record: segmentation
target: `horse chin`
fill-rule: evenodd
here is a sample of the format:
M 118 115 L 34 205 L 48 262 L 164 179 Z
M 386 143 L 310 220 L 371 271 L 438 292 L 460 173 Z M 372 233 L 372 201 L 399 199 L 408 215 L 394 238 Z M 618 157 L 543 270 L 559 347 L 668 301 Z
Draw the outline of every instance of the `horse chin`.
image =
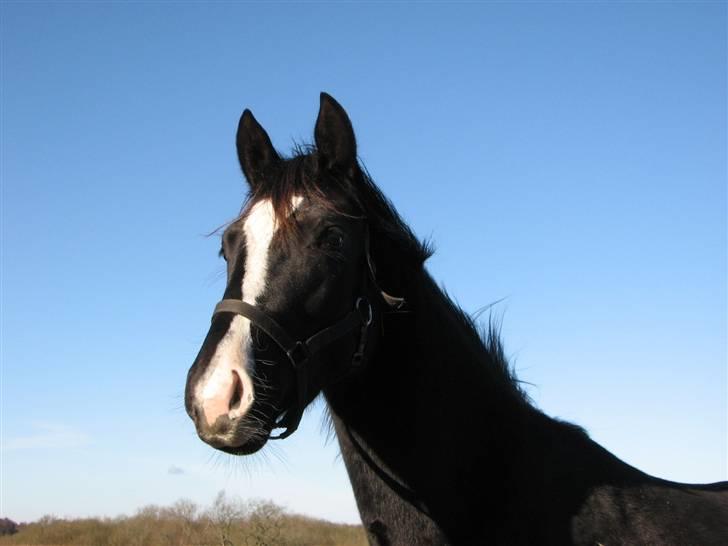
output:
M 198 434 L 203 441 L 212 447 L 220 451 L 234 455 L 248 455 L 256 452 L 263 448 L 269 439 L 272 428 L 272 423 L 256 423 L 253 425 L 248 419 L 244 419 L 236 424 L 231 424 L 229 420 L 221 420 L 218 426 L 223 429 L 217 433 L 206 431 L 198 431 Z
M 268 438 L 266 437 L 257 437 L 246 441 L 246 442 L 238 446 L 217 446 L 216 449 L 232 455 L 241 456 L 254 454 L 263 448 L 267 442 Z
M 255 453 L 263 448 L 269 439 L 271 430 L 267 425 L 252 432 L 234 434 L 227 442 L 212 445 L 217 449 L 229 454 L 242 456 L 243 455 L 249 455 Z

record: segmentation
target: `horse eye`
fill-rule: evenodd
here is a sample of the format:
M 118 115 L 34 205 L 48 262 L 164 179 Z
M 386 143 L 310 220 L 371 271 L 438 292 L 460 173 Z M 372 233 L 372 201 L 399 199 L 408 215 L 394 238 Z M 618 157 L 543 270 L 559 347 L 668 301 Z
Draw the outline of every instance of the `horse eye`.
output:
M 226 256 L 223 248 L 222 247 L 219 251 L 218 256 L 223 258 L 226 262 L 227 260 L 227 256 Z
M 337 250 L 341 249 L 344 245 L 344 236 L 342 232 L 337 228 L 330 228 L 326 230 L 322 239 L 322 245 L 329 249 Z

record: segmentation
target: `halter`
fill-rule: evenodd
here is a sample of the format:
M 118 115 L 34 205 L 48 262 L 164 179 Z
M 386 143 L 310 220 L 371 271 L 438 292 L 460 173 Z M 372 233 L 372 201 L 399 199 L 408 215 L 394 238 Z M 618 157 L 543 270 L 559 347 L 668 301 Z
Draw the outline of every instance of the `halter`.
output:
M 254 305 L 238 299 L 223 299 L 216 305 L 212 317 L 220 313 L 233 313 L 244 317 L 270 337 L 285 353 L 295 373 L 297 392 L 297 404 L 286 410 L 284 416 L 275 423 L 275 428 L 286 428 L 283 432 L 268 439 L 283 439 L 291 435 L 298 427 L 307 402 L 308 372 L 307 364 L 326 347 L 346 335 L 359 329 L 359 337 L 357 348 L 352 356 L 350 367 L 347 372 L 358 369 L 363 362 L 370 327 L 374 318 L 372 305 L 366 298 L 367 276 L 388 306 L 398 309 L 404 305 L 405 300 L 388 294 L 379 288 L 375 278 L 375 269 L 370 255 L 369 240 L 369 230 L 365 229 L 365 251 L 368 273 L 362 288 L 362 295 L 357 298 L 351 311 L 339 321 L 320 330 L 306 339 L 296 340 L 270 316 Z

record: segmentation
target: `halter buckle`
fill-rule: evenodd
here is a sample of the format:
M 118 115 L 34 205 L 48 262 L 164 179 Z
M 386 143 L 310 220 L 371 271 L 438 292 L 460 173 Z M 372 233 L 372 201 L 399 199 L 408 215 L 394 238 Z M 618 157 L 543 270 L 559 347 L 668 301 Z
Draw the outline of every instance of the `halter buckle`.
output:
M 373 319 L 373 310 L 371 305 L 364 297 L 359 297 L 356 301 L 355 308 L 358 312 L 364 326 L 367 327 L 372 323 Z M 362 305 L 366 304 L 366 308 L 362 309 Z M 363 312 L 366 311 L 366 314 Z
M 297 368 L 308 360 L 310 356 L 307 346 L 301 341 L 297 341 L 294 346 L 290 349 L 286 351 L 287 356 L 291 361 L 295 368 Z M 301 356 L 300 360 L 299 361 L 298 356 Z
M 371 305 L 364 297 L 359 297 L 355 304 L 355 308 L 359 315 L 362 322 L 358 346 L 352 357 L 352 366 L 357 369 L 363 362 L 368 336 L 368 331 L 373 319 L 373 310 Z

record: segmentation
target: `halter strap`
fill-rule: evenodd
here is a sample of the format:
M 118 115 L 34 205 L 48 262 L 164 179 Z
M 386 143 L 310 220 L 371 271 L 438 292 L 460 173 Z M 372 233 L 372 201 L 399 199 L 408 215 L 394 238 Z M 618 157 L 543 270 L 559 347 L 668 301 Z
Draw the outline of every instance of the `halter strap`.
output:
M 393 310 L 398 310 L 402 308 L 406 305 L 406 300 L 402 297 L 393 296 L 383 290 L 378 284 L 376 274 L 376 267 L 371 257 L 370 246 L 370 234 L 369 229 L 366 229 L 364 243 L 366 260 L 370 282 L 374 285 L 378 294 L 380 294 L 385 303 Z
M 319 331 L 303 341 L 294 341 L 276 321 L 258 308 L 242 300 L 230 299 L 224 299 L 217 304 L 213 313 L 213 317 L 219 313 L 228 312 L 244 316 L 264 332 L 286 353 L 294 367 L 298 367 L 314 354 L 319 352 L 325 347 L 352 331 L 358 326 L 368 326 L 372 323 L 373 314 L 371 306 L 364 298 L 358 298 L 354 309 L 338 322 Z
M 373 311 L 371 305 L 364 297 L 359 297 L 356 302 L 353 310 L 339 321 L 321 330 L 304 340 L 295 340 L 271 317 L 255 306 L 245 301 L 233 299 L 224 299 L 217 304 L 213 313 L 213 318 L 220 313 L 233 313 L 247 318 L 265 333 L 285 352 L 296 374 L 297 404 L 286 411 L 284 416 L 277 424 L 276 428 L 287 428 L 284 432 L 269 439 L 282 439 L 288 437 L 298 428 L 307 400 L 307 362 L 326 347 L 349 333 L 360 327 L 360 335 L 357 349 L 352 357 L 351 368 L 358 367 L 362 361 L 368 335 L 368 329 L 373 320 Z

